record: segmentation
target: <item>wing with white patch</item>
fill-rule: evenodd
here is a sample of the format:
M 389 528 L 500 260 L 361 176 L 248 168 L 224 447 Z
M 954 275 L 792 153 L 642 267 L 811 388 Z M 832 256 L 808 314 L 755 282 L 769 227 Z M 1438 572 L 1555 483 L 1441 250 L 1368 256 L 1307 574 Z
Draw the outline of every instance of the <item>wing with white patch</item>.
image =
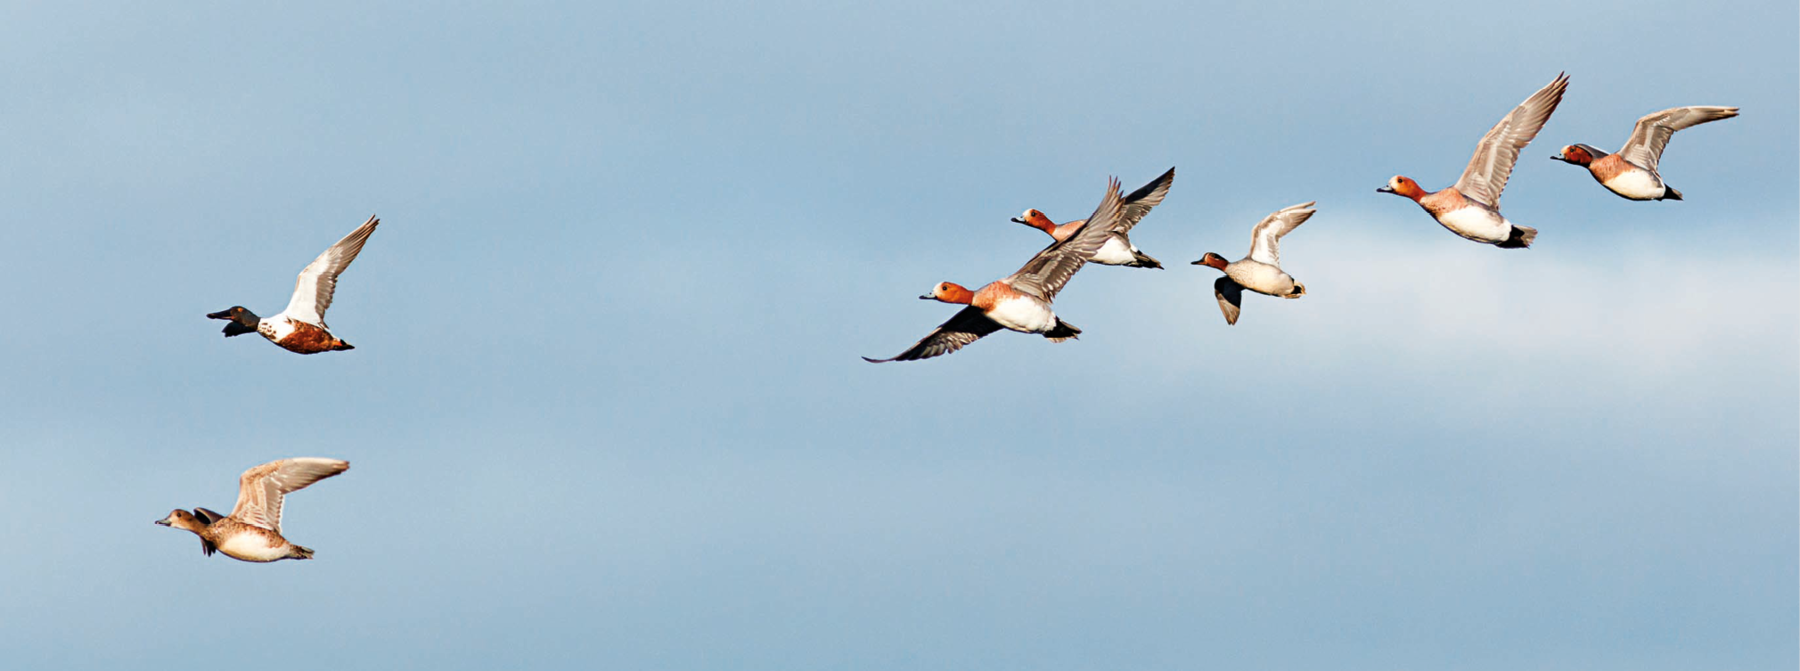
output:
M 323 315 L 332 301 L 338 277 L 359 254 L 370 235 L 379 224 L 379 219 L 372 215 L 369 220 L 326 250 L 300 272 L 291 300 L 284 312 L 289 318 L 326 328 Z
M 240 494 L 231 516 L 245 523 L 280 533 L 282 510 L 285 494 L 304 488 L 319 480 L 340 474 L 348 469 L 349 464 L 341 460 L 322 458 L 289 458 L 268 463 L 246 470 L 240 478 Z
M 1520 150 L 1535 138 L 1560 102 L 1569 81 L 1566 74 L 1560 74 L 1555 80 L 1535 93 L 1510 112 L 1484 135 L 1466 169 L 1454 186 L 1462 195 L 1498 210 L 1500 196 L 1513 170 Z
M 980 308 L 966 307 L 925 337 L 897 356 L 887 359 L 862 358 L 872 363 L 926 359 L 950 353 L 1000 329 L 1000 325 L 985 315 Z
M 1010 285 L 1015 289 L 1049 302 L 1072 277 L 1104 244 L 1116 229 L 1123 212 L 1118 179 L 1111 178 L 1103 200 L 1079 231 L 1066 240 L 1052 244 L 1041 251 L 1019 270 L 1007 278 Z
M 1668 109 L 1645 116 L 1638 120 L 1630 137 L 1618 154 L 1626 161 L 1656 173 L 1660 157 L 1675 132 L 1695 125 L 1738 116 L 1738 107 L 1693 106 Z
M 1253 228 L 1253 242 L 1248 256 L 1252 260 L 1279 267 L 1279 240 L 1311 217 L 1317 210 L 1310 209 L 1317 201 L 1313 201 L 1284 208 L 1268 215 Z

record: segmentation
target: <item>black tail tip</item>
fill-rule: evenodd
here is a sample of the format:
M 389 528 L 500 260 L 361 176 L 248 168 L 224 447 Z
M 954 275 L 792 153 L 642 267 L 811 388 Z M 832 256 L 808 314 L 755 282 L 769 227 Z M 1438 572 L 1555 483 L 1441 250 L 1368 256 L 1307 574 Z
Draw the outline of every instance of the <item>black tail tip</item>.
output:
M 1501 248 L 1528 248 L 1534 240 L 1537 233 L 1536 229 L 1514 225 L 1507 240 L 1495 245 Z
M 1682 194 L 1673 187 L 1665 185 L 1665 194 L 1657 200 L 1675 200 L 1677 201 L 1684 200 Z
M 1076 338 L 1082 331 L 1077 327 L 1064 321 L 1059 318 L 1054 328 L 1044 333 L 1044 337 L 1048 338 L 1054 341 L 1059 341 Z

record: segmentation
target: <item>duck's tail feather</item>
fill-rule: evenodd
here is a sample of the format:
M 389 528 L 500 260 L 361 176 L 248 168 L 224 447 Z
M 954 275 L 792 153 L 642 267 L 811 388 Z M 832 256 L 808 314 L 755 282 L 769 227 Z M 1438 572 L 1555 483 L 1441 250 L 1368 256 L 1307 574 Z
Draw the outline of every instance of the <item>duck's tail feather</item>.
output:
M 1162 269 L 1163 265 L 1156 259 L 1138 250 L 1133 249 L 1134 261 L 1131 265 L 1135 267 Z
M 1665 194 L 1656 200 L 1683 200 L 1683 197 L 1681 193 L 1673 187 L 1665 184 Z
M 1502 248 L 1526 248 L 1530 246 L 1537 235 L 1537 230 L 1533 228 L 1514 225 L 1507 240 L 1496 245 Z
M 1075 339 L 1081 333 L 1080 329 L 1058 318 L 1055 327 L 1043 334 L 1047 338 L 1054 342 L 1060 342 L 1071 339 Z

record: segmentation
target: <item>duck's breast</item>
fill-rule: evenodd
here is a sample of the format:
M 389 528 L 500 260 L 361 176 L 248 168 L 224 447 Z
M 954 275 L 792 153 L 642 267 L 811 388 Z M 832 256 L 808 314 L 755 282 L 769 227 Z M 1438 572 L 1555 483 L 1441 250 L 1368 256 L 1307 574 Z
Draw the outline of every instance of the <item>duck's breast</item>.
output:
M 1225 271 L 1226 275 L 1242 286 L 1253 291 L 1273 296 L 1284 296 L 1293 292 L 1295 284 L 1293 278 L 1277 266 L 1250 260 L 1244 260 L 1228 266 Z
M 257 326 L 257 332 L 267 339 L 278 344 L 294 331 L 292 324 L 284 315 L 277 315 L 272 317 L 261 319 Z

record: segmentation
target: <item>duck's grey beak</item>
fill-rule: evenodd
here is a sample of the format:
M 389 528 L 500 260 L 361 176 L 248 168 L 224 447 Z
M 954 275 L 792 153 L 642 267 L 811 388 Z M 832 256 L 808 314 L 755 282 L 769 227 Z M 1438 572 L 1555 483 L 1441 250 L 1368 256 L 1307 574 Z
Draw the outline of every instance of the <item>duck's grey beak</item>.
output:
M 926 295 L 922 295 L 917 298 L 925 300 L 935 300 L 936 296 L 928 294 Z
M 1381 193 L 1396 193 L 1392 188 L 1387 186 L 1384 186 L 1377 189 L 1376 188 L 1376 192 Z
M 166 517 L 165 519 L 160 519 L 154 522 L 154 524 L 162 526 L 170 526 L 170 524 Z
M 1191 263 L 1191 265 L 1204 265 L 1204 259 L 1200 260 L 1198 260 Z
M 1010 219 L 1013 223 L 1025 224 L 1029 223 L 1019 217 L 1015 217 Z
M 1559 153 L 1550 157 L 1552 160 L 1556 160 L 1566 162 L 1568 162 L 1563 154 Z

